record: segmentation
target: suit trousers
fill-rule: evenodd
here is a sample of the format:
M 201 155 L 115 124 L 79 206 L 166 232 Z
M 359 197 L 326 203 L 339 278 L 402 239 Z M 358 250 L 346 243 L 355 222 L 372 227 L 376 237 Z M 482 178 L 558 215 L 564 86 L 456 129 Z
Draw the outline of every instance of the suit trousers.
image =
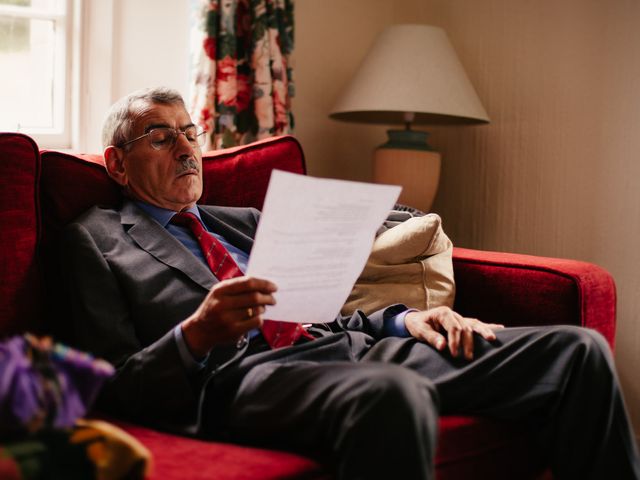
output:
M 537 328 L 509 328 L 497 331 L 497 340 L 492 343 L 476 336 L 473 361 L 457 358 L 411 338 L 384 338 L 377 341 L 363 332 L 349 331 L 332 334 L 288 348 L 271 351 L 257 337 L 246 355 L 212 379 L 206 386 L 201 412 L 205 431 L 214 437 L 245 444 L 274 447 L 316 455 L 334 468 L 337 479 L 433 479 L 438 420 L 440 414 L 468 414 L 523 421 L 537 429 L 541 448 L 557 479 L 640 479 L 637 452 L 608 345 L 598 332 L 578 327 L 556 326 Z

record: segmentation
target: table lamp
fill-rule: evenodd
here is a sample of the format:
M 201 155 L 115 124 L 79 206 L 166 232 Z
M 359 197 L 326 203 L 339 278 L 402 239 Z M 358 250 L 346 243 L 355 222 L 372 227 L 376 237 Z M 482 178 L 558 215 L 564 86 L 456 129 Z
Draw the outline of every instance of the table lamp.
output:
M 330 117 L 334 119 L 355 122 L 381 124 L 405 124 L 404 130 L 388 130 L 389 140 L 374 151 L 374 181 L 378 183 L 398 184 L 404 187 L 398 202 L 428 212 L 437 191 L 440 173 L 441 156 L 427 144 L 427 132 L 410 129 L 413 123 L 434 125 L 487 123 L 489 118 L 466 74 L 445 32 L 441 28 L 427 25 L 395 25 L 387 28 L 378 36 L 347 88 L 331 110 Z

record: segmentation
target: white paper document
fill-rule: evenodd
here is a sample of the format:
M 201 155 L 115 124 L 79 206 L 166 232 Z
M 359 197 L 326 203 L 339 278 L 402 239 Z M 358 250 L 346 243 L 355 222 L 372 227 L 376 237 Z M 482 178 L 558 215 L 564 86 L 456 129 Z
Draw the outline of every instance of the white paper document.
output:
M 247 270 L 247 275 L 269 279 L 279 287 L 275 295 L 277 305 L 267 307 L 264 318 L 268 319 L 304 323 L 331 322 L 337 316 L 362 270 L 370 253 L 376 232 L 397 200 L 402 187 L 317 178 L 275 170 L 271 177 Z

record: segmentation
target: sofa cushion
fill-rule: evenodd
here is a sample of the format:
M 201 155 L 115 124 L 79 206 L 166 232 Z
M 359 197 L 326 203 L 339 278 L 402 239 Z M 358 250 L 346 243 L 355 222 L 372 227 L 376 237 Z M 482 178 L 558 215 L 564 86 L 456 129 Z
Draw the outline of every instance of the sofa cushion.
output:
M 40 193 L 43 223 L 43 241 L 46 245 L 69 222 L 94 205 L 117 205 L 121 198 L 119 186 L 109 178 L 104 167 L 102 155 L 69 154 L 56 151 L 44 150 L 41 152 L 42 162 L 42 173 Z
M 7 334 L 19 333 L 27 329 L 38 331 L 41 325 L 39 312 L 41 288 L 40 281 L 40 274 L 36 260 L 37 243 L 40 235 L 38 200 L 37 194 L 40 177 L 40 158 L 36 144 L 27 136 L 16 133 L 0 133 L 0 223 L 3 233 L 0 237 L 0 251 L 4 252 L 0 266 L 0 332 Z
M 149 480 L 172 478 L 183 478 L 186 471 L 193 480 L 216 478 L 220 473 L 220 467 L 224 464 L 224 477 L 240 480 L 288 478 L 309 479 L 330 479 L 329 473 L 314 460 L 291 453 L 181 437 L 116 420 L 116 425 L 133 435 L 152 452 L 154 459 L 154 469 Z M 544 469 L 539 456 L 529 454 L 532 448 L 530 432 L 522 425 L 463 416 L 445 416 L 440 419 L 440 435 L 435 461 L 439 480 L 457 480 L 461 478 L 474 478 L 477 472 L 492 472 L 494 480 L 509 480 L 516 478 L 523 480 L 532 480 L 542 474 Z M 185 457 L 190 458 L 188 467 L 184 462 Z
M 521 423 L 468 416 L 445 415 L 440 418 L 438 445 L 435 461 L 438 480 L 453 480 L 479 478 L 490 478 L 494 480 L 530 480 L 546 478 L 547 473 L 543 456 L 531 453 L 537 451 L 538 447 L 535 443 L 530 428 Z
M 452 261 L 453 244 L 442 229 L 440 216 L 434 214 L 410 218 L 382 232 L 374 241 L 371 253 L 362 272 L 342 309 L 342 314 L 347 316 L 358 308 L 368 314 L 394 303 L 401 303 L 412 308 L 426 310 L 439 306 L 453 307 L 455 292 L 455 285 Z
M 192 480 L 206 480 L 221 478 L 238 480 L 277 479 L 329 480 L 331 476 L 314 460 L 293 453 L 180 437 L 124 422 L 115 421 L 117 425 L 132 435 L 151 451 L 154 461 L 154 467 L 149 480 L 177 479 L 188 478 Z

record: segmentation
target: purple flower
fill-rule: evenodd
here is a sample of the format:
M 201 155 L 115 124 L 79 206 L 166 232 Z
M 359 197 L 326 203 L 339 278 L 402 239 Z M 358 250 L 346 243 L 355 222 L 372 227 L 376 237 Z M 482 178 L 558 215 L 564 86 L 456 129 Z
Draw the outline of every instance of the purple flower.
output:
M 72 426 L 76 420 L 86 414 L 104 382 L 114 371 L 113 367 L 104 361 L 95 359 L 87 354 L 60 344 L 54 344 L 49 337 L 40 338 L 27 334 L 23 336 L 16 336 L 0 342 L 0 434 L 4 435 L 20 432 L 33 432 L 46 427 L 64 428 Z

